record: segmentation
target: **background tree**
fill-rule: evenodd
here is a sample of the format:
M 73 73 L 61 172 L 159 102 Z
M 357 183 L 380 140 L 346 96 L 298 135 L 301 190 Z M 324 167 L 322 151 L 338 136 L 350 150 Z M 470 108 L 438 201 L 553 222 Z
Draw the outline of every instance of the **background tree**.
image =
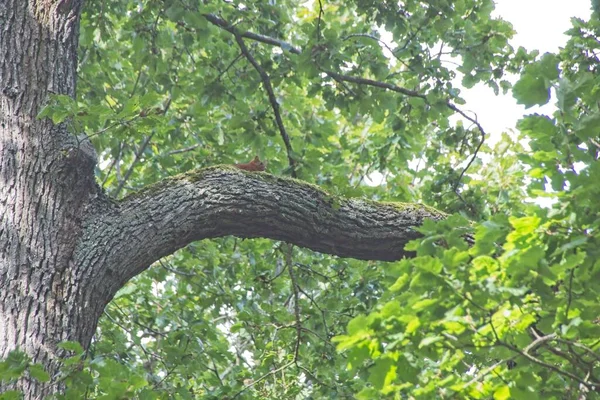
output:
M 71 2 L 6 1 L 0 5 L 0 110 L 1 222 L 0 309 L 0 384 L 33 397 L 58 392 L 69 398 L 259 398 L 510 397 L 592 396 L 598 385 L 597 269 L 598 192 L 598 19 L 575 21 L 570 43 L 557 55 L 514 50 L 507 42 L 514 33 L 509 23 L 491 17 L 492 1 L 372 2 L 197 2 L 193 1 Z M 492 148 L 484 144 L 486 133 L 451 82 L 458 71 L 466 88 L 482 82 L 496 92 L 512 89 L 505 74 L 523 72 L 512 93 L 525 105 L 545 104 L 554 88 L 560 110 L 553 116 L 532 115 L 520 121 L 521 138 L 504 137 Z M 268 160 L 270 174 L 247 173 L 225 166 L 198 168 L 249 160 L 255 153 Z M 559 199 L 550 210 L 525 201 L 540 195 Z M 375 170 L 385 177 L 380 185 L 365 185 Z M 456 215 L 435 224 L 446 216 L 420 202 Z

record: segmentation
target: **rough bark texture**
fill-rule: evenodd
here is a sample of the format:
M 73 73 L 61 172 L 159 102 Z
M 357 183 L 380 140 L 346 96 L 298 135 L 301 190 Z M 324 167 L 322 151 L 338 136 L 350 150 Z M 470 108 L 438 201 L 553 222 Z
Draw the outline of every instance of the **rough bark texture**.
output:
M 17 347 L 23 350 L 36 362 L 45 364 L 53 379 L 46 385 L 26 378 L 12 386 L 24 391 L 26 398 L 36 399 L 61 389 L 56 383 L 57 359 L 62 355 L 56 344 L 70 339 L 88 347 L 104 307 L 123 284 L 157 260 L 196 240 L 231 235 L 248 238 L 263 237 L 286 241 L 326 253 L 363 259 L 395 260 L 402 257 L 405 243 L 418 235 L 412 230 L 427 218 L 443 218 L 441 214 L 422 206 L 383 205 L 355 200 L 337 199 L 311 185 L 262 173 L 249 173 L 226 167 L 209 168 L 165 180 L 117 203 L 103 196 L 94 180 L 95 153 L 89 142 L 78 141 L 63 124 L 54 126 L 49 120 L 37 120 L 36 116 L 52 94 L 75 95 L 76 57 L 81 0 L 34 1 L 5 0 L 0 3 L 0 177 L 0 360 Z
M 339 256 L 370 260 L 397 260 L 406 254 L 403 249 L 405 244 L 418 236 L 413 227 L 420 226 L 425 218 L 441 219 L 443 214 L 422 205 L 384 204 L 332 197 L 317 187 L 294 179 L 279 178 L 266 173 L 246 172 L 230 167 L 214 167 L 173 177 L 158 183 L 117 203 L 106 204 L 86 221 L 83 237 L 76 251 L 75 264 L 95 267 L 87 270 L 97 284 L 90 296 L 110 297 L 131 278 L 147 268 L 152 262 L 181 248 L 193 241 L 230 235 L 245 238 L 260 237 L 286 241 L 318 251 Z M 90 298 L 90 302 L 103 301 Z
M 75 95 L 77 33 L 81 1 L 41 1 L 3 0 L 0 6 L 0 359 L 19 346 L 36 361 L 47 365 L 51 373 L 55 372 L 57 352 L 56 343 L 65 340 L 88 342 L 95 328 L 94 316 L 86 309 L 79 293 L 80 278 L 73 275 L 73 253 L 86 206 L 96 189 L 93 179 L 93 160 L 78 148 L 77 140 L 62 126 L 53 126 L 49 120 L 37 120 L 36 116 L 51 94 Z M 24 379 L 18 384 L 28 398 L 39 398 L 51 388 Z

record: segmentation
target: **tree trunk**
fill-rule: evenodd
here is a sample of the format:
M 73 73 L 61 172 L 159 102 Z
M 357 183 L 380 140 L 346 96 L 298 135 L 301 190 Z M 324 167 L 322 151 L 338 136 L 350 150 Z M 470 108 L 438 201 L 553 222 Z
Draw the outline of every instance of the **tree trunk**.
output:
M 84 152 L 75 137 L 68 132 L 65 124 L 54 126 L 48 119 L 40 120 L 35 118 L 52 94 L 74 96 L 75 91 L 79 16 L 82 1 L 39 1 L 5 0 L 0 3 L 0 181 L 0 359 L 16 348 L 23 350 L 36 362 L 44 364 L 52 375 L 56 372 L 56 360 L 60 355 L 55 344 L 66 339 L 88 344 L 95 329 L 99 310 L 84 310 L 83 294 L 85 288 L 76 284 L 79 278 L 74 272 L 73 255 L 76 239 L 81 230 L 81 217 L 96 189 L 93 179 L 93 156 Z M 40 398 L 53 390 L 53 386 L 40 384 L 24 378 L 17 386 L 30 398 Z

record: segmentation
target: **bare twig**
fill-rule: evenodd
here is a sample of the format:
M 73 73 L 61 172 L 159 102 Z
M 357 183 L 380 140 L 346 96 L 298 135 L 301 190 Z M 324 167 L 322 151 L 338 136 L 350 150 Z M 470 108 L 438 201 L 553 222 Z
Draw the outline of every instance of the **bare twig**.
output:
M 266 72 L 254 58 L 245 44 L 241 35 L 233 28 L 231 28 L 237 43 L 244 55 L 253 66 L 259 74 L 264 87 L 267 92 L 271 106 L 273 110 L 278 128 L 285 145 L 292 177 L 297 177 L 296 170 L 296 162 L 292 154 L 293 152 L 289 136 L 286 130 L 281 116 L 279 104 L 272 87 L 269 75 Z
M 306 296 L 316 308 L 320 311 L 325 331 L 326 337 L 329 338 L 329 330 L 326 319 L 326 313 L 314 299 L 314 298 L 307 293 L 302 288 L 298 287 L 298 290 Z M 306 328 L 302 328 L 306 331 L 308 331 L 312 333 L 316 336 L 320 337 L 321 336 L 313 332 Z M 332 345 L 329 341 L 328 339 L 323 339 L 326 344 Z
M 470 381 L 463 385 L 463 388 L 466 388 L 473 384 L 477 382 L 491 372 L 496 368 L 502 364 L 511 360 L 513 360 L 517 357 L 515 356 L 512 357 L 506 360 L 501 360 L 488 367 L 484 369 L 479 373 L 472 379 Z
M 214 81 L 216 81 L 220 80 L 223 75 L 228 72 L 231 68 L 239 59 L 243 57 L 243 53 L 240 53 L 233 59 L 223 71 L 220 71 L 219 75 L 216 77 Z
M 563 370 L 555 365 L 547 363 L 528 353 L 541 345 L 549 341 L 556 340 L 558 336 L 554 333 L 543 336 L 539 336 L 531 343 L 522 350 L 509 343 L 506 342 L 500 339 L 498 334 L 491 320 L 489 322 L 497 344 L 505 347 L 533 362 L 541 366 L 579 383 L 590 389 L 595 390 L 600 386 L 600 382 L 588 382 L 569 372 Z
M 120 141 L 118 151 L 116 156 L 110 164 L 107 169 L 105 173 L 106 175 L 103 181 L 101 186 L 104 187 L 109 177 L 112 170 L 115 166 L 119 164 L 120 159 L 122 151 L 124 146 L 122 141 Z
M 294 364 L 294 361 L 291 361 L 280 367 L 265 374 L 257 379 L 246 385 L 238 392 L 231 399 L 235 399 L 245 391 L 251 387 L 267 378 L 280 372 L 288 368 Z
M 125 125 L 139 118 L 142 116 L 138 114 L 127 120 L 121 120 L 111 124 L 108 126 L 87 136 L 88 139 L 92 138 L 92 137 L 100 135 L 113 128 L 118 126 Z
M 191 146 L 179 149 L 176 149 L 168 152 L 167 155 L 179 154 L 182 153 L 186 152 L 191 151 L 201 146 L 201 144 L 196 144 Z
M 568 341 L 568 340 L 560 338 L 556 338 L 555 340 L 560 343 L 562 343 L 573 346 L 579 348 L 583 350 L 594 358 L 595 358 L 597 362 L 600 362 L 600 355 L 596 352 L 587 346 L 584 345 L 580 343 Z
M 159 260 L 160 265 L 165 269 L 169 271 L 178 275 L 186 276 L 191 277 L 197 276 L 197 274 L 188 272 L 181 271 L 172 267 L 165 263 L 161 260 Z
M 446 102 L 447 107 L 456 112 L 475 125 L 478 129 L 481 135 L 481 139 L 478 145 L 473 153 L 472 157 L 465 167 L 462 171 L 454 186 L 455 193 L 462 178 L 466 172 L 470 167 L 476 158 L 485 140 L 486 133 L 481 125 L 477 120 L 477 117 L 473 118 L 469 116 L 449 101 Z
M 555 333 L 538 338 L 525 348 L 526 349 L 521 350 L 511 344 L 501 341 L 498 343 L 519 354 L 529 360 L 543 367 L 553 371 L 561 375 L 577 382 L 585 386 L 594 390 L 600 386 L 600 382 L 589 382 L 552 364 L 547 363 L 529 354 L 529 351 L 547 341 L 555 339 Z
M 322 1 L 320 0 L 318 0 L 319 7 L 319 11 L 317 25 L 317 41 L 320 41 L 322 37 L 321 32 L 321 26 L 322 18 L 324 14 Z
M 427 101 L 426 95 L 420 93 L 416 91 L 404 88 L 388 83 L 360 77 L 356 77 L 337 73 L 332 71 L 324 71 L 328 76 L 336 80 L 371 86 L 372 86 L 392 91 L 403 94 L 410 97 L 415 97 L 420 98 Z
M 296 48 L 290 44 L 284 41 L 263 35 L 250 32 L 237 32 L 241 37 L 276 46 L 288 51 L 294 54 L 301 54 L 302 50 L 298 48 Z M 236 32 L 236 29 L 225 20 L 213 14 L 204 14 L 203 16 L 210 22 L 215 25 L 220 27 L 231 33 Z
M 301 341 L 302 323 L 300 317 L 299 290 L 299 288 L 294 271 L 293 263 L 292 261 L 293 245 L 287 243 L 284 250 L 285 254 L 286 264 L 290 278 L 292 289 L 294 301 L 294 306 L 295 322 L 296 332 L 297 336 L 294 348 L 294 362 L 297 363 L 299 354 L 300 343 Z
M 143 153 L 150 142 L 155 132 L 146 137 L 138 149 L 135 155 L 134 159 L 122 180 L 120 182 L 113 195 L 116 198 L 121 190 L 123 189 L 127 181 L 133 172 L 135 166 L 140 159 Z
M 572 287 L 574 275 L 574 269 L 573 267 L 570 271 L 568 294 L 567 305 L 565 311 L 565 320 L 569 320 L 569 312 L 572 300 Z

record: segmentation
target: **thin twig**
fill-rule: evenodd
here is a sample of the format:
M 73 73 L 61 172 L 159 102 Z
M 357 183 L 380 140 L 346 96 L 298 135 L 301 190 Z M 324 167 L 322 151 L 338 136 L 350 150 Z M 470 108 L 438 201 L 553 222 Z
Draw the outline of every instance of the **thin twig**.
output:
M 522 350 L 500 339 L 498 334 L 491 320 L 490 319 L 489 324 L 496 340 L 496 344 L 503 346 L 515 352 L 529 360 L 543 367 L 551 370 L 561 375 L 569 378 L 587 387 L 595 390 L 595 388 L 600 387 L 600 383 L 596 382 L 588 382 L 569 372 L 563 370 L 555 365 L 549 364 L 528 353 L 532 350 L 534 350 L 545 342 L 558 339 L 555 333 L 539 337 Z
M 179 154 L 193 150 L 201 146 L 201 144 L 197 144 L 191 146 L 179 149 L 176 149 L 168 152 L 167 155 Z
M 140 146 L 138 150 L 135 155 L 134 159 L 122 180 L 120 182 L 113 195 L 116 198 L 121 190 L 123 189 L 127 181 L 133 172 L 134 168 L 137 164 L 153 136 L 155 132 L 146 137 Z
M 318 0 L 319 7 L 319 11 L 317 23 L 317 41 L 320 41 L 322 37 L 321 32 L 321 26 L 322 18 L 324 14 L 322 1 L 320 0 Z
M 284 41 L 263 35 L 250 32 L 238 32 L 239 35 L 243 37 L 267 44 L 274 45 L 290 52 L 294 54 L 301 54 L 302 50 L 293 46 L 290 44 Z M 236 29 L 225 20 L 213 14 L 204 14 L 203 16 L 210 22 L 215 25 L 220 27 L 231 33 L 236 32 Z
M 233 66 L 239 59 L 243 57 L 243 53 L 240 53 L 233 59 L 223 71 L 220 71 L 219 75 L 214 79 L 215 82 L 221 79 L 222 76 L 230 70 Z
M 302 325 L 300 317 L 299 290 L 299 288 L 294 271 L 292 259 L 293 245 L 289 244 L 286 244 L 285 254 L 286 264 L 290 278 L 292 289 L 294 301 L 294 309 L 295 319 L 296 335 L 297 335 L 295 344 L 294 349 L 294 362 L 297 363 L 299 356 L 299 351 L 301 339 Z
M 514 356 L 506 360 L 501 360 L 486 368 L 479 373 L 472 379 L 470 381 L 463 385 L 463 388 L 466 388 L 473 384 L 477 382 L 484 377 L 489 373 L 502 364 L 511 360 L 513 360 L 518 356 Z
M 568 320 L 569 318 L 568 316 L 572 300 L 572 287 L 574 275 L 574 269 L 573 267 L 570 271 L 568 294 L 568 296 L 567 305 L 565 311 L 565 320 Z
M 231 398 L 234 399 L 251 387 L 265 379 L 284 370 L 288 368 L 294 364 L 294 360 L 280 367 L 265 374 L 257 379 L 246 385 L 238 392 Z
M 551 370 L 565 377 L 567 377 L 589 388 L 593 389 L 600 386 L 600 382 L 587 382 L 579 377 L 556 366 L 552 364 L 547 363 L 535 357 L 527 352 L 536 345 L 536 346 L 546 341 L 554 339 L 555 335 L 551 334 L 540 338 L 541 339 L 536 340 L 526 347 L 523 351 L 512 345 L 508 343 L 501 341 L 498 343 L 504 346 L 526 358 L 531 361 L 543 367 Z
M 556 338 L 555 340 L 560 343 L 562 343 L 576 347 L 580 348 L 596 359 L 596 361 L 600 362 L 600 355 L 596 352 L 590 348 L 580 343 L 568 341 L 568 340 L 560 338 Z
M 466 172 L 470 167 L 476 158 L 485 140 L 486 133 L 480 123 L 478 122 L 476 117 L 474 118 L 470 117 L 464 112 L 457 107 L 449 101 L 446 102 L 447 107 L 456 112 L 477 126 L 481 136 L 481 140 L 473 153 L 472 157 L 468 163 L 462 171 L 454 186 L 455 193 L 462 178 Z
M 105 177 L 103 181 L 101 186 L 104 187 L 108 179 L 113 168 L 119 163 L 122 151 L 124 146 L 122 141 L 120 141 L 118 151 L 116 156 L 113 160 L 108 167 L 108 168 L 105 173 Z
M 269 75 L 265 71 L 251 54 L 244 42 L 242 36 L 233 28 L 231 28 L 237 43 L 244 55 L 253 66 L 259 74 L 262 82 L 268 95 L 270 103 L 274 113 L 276 122 L 285 145 L 292 177 L 297 178 L 296 169 L 296 162 L 293 157 L 292 153 L 293 153 L 290 139 L 283 122 L 280 111 L 280 107 L 272 87 Z
M 127 120 L 121 120 L 111 124 L 108 126 L 87 136 L 88 139 L 92 138 L 92 137 L 100 135 L 113 128 L 117 126 L 125 125 L 141 117 L 140 113 Z
M 159 264 L 165 269 L 175 274 L 184 276 L 191 277 L 197 276 L 197 274 L 188 272 L 181 271 L 172 267 L 165 263 L 161 260 L 159 260 Z
M 360 77 L 356 77 L 348 75 L 340 74 L 333 71 L 324 71 L 328 76 L 336 80 L 344 81 L 359 84 L 377 87 L 388 90 L 403 94 L 410 97 L 415 97 L 420 98 L 427 101 L 426 95 L 420 93 L 416 91 L 404 88 L 388 83 Z

